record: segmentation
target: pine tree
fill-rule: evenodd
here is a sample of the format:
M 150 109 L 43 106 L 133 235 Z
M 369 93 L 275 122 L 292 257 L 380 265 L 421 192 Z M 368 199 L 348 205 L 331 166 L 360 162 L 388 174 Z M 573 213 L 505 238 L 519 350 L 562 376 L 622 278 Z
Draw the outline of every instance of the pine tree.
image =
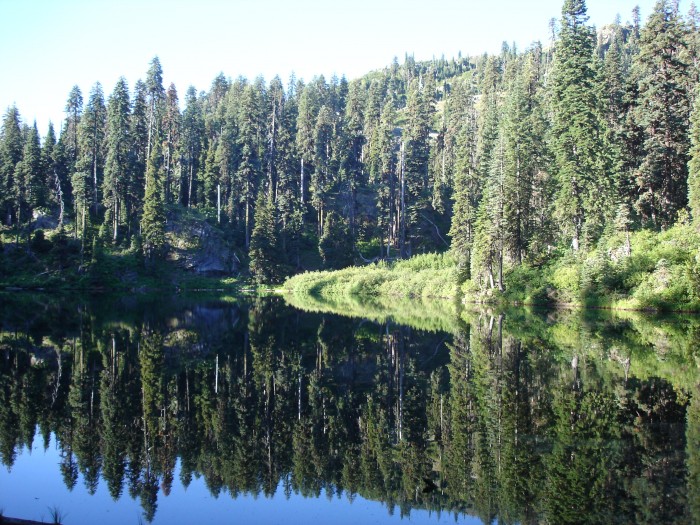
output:
M 430 71 L 422 84 L 420 79 L 415 79 L 409 89 L 405 108 L 407 120 L 402 139 L 404 144 L 403 151 L 403 166 L 401 186 L 401 232 L 400 251 L 403 258 L 411 255 L 413 242 L 418 240 L 416 228 L 422 215 L 428 207 L 428 179 L 430 144 L 429 137 L 433 112 L 434 94 L 433 84 L 429 80 L 432 74 Z
M 272 284 L 281 281 L 285 274 L 283 263 L 284 256 L 281 247 L 275 206 L 269 191 L 260 191 L 255 204 L 255 224 L 252 232 L 249 251 L 250 261 L 249 269 L 256 281 L 261 284 Z
M 88 210 L 91 205 L 90 174 L 83 172 L 74 172 L 71 177 L 72 198 L 74 207 L 75 225 L 74 233 L 76 238 L 81 238 L 81 264 L 84 254 L 87 228 L 89 224 L 89 215 Z
M 400 206 L 398 191 L 398 172 L 399 168 L 398 147 L 398 140 L 395 135 L 396 121 L 396 113 L 393 102 L 389 99 L 382 110 L 379 125 L 375 130 L 369 153 L 370 186 L 375 196 L 377 211 L 377 227 L 379 231 L 380 247 L 380 257 L 391 257 L 392 247 L 398 247 L 399 218 Z
M 79 147 L 78 128 L 82 114 L 83 108 L 83 99 L 81 91 L 76 84 L 71 90 L 68 97 L 65 108 L 66 118 L 63 129 L 61 133 L 61 138 L 64 142 L 64 149 L 69 171 L 72 172 L 76 169 L 76 164 L 79 157 Z
M 470 277 L 471 254 L 478 207 L 481 199 L 482 189 L 481 178 L 475 161 L 476 157 L 476 114 L 473 102 L 473 96 L 468 86 L 460 81 L 455 87 L 450 103 L 460 110 L 461 115 L 455 117 L 454 130 L 454 147 L 455 165 L 453 198 L 454 202 L 451 227 L 449 234 L 451 238 L 451 251 L 457 263 L 458 272 L 458 280 L 463 281 Z
M 129 94 L 126 80 L 122 77 L 118 81 L 112 94 L 109 99 L 107 109 L 106 159 L 102 192 L 105 209 L 105 225 L 111 229 L 111 237 L 113 242 L 117 242 L 120 225 L 124 223 L 126 218 L 122 217 L 122 208 L 127 200 L 127 191 L 129 186 L 130 172 L 130 150 L 131 140 L 129 135 L 130 127 L 130 107 Z
M 101 83 L 97 82 L 92 88 L 88 102 L 82 115 L 78 129 L 79 155 L 76 167 L 77 170 L 92 173 L 93 202 L 96 207 L 100 201 L 99 189 L 102 184 L 105 156 L 104 150 L 107 115 Z M 96 208 L 93 213 L 97 214 Z
M 334 114 L 329 106 L 325 105 L 320 108 L 317 118 L 313 134 L 314 152 L 313 159 L 314 171 L 311 177 L 310 184 L 311 204 L 317 210 L 319 233 L 323 232 L 324 214 L 327 207 L 330 193 L 336 178 L 334 160 L 334 146 L 337 122 Z
M 494 150 L 491 156 L 491 168 L 485 187 L 483 197 L 480 203 L 474 226 L 474 238 L 471 256 L 471 278 L 481 289 L 498 287 L 502 292 L 504 288 L 503 276 L 504 264 L 505 231 L 506 221 L 505 212 L 507 195 L 506 191 L 508 163 L 506 148 L 507 134 L 505 122 L 502 120 L 499 126 L 499 131 Z
M 174 173 L 178 165 L 177 154 L 180 144 L 181 122 L 181 118 L 177 91 L 174 84 L 171 83 L 167 91 L 165 99 L 165 109 L 162 123 L 164 136 L 163 149 L 165 179 L 164 188 L 165 193 L 164 195 L 166 204 L 173 202 L 173 193 Z M 175 194 L 179 189 L 175 187 Z
M 131 160 L 129 177 L 127 187 L 127 200 L 124 205 L 129 218 L 137 218 L 141 214 L 145 184 L 145 174 L 148 157 L 148 108 L 146 84 L 139 79 L 134 86 L 133 101 L 129 125 Z M 131 227 L 133 221 L 129 221 L 129 227 Z
M 182 158 L 182 181 L 180 185 L 180 200 L 181 204 L 191 207 L 197 200 L 195 185 L 196 179 L 195 175 L 199 168 L 199 162 L 202 146 L 203 124 L 200 104 L 194 87 L 190 85 L 185 96 L 185 108 L 182 118 L 181 138 Z
M 324 264 L 324 268 L 329 269 L 341 269 L 352 265 L 354 260 L 353 253 L 353 240 L 348 226 L 341 216 L 334 212 L 330 212 L 327 216 L 324 226 L 323 233 L 319 240 L 319 252 Z
M 243 208 L 245 240 L 247 248 L 250 244 L 254 205 L 262 177 L 262 160 L 264 156 L 264 145 L 262 139 L 264 135 L 263 114 L 264 94 L 260 87 L 249 85 L 244 89 L 237 117 L 239 135 L 237 140 L 240 153 L 240 163 L 237 170 L 236 177 L 239 188 L 239 201 Z M 273 189 L 269 186 L 269 192 Z
M 162 69 L 159 59 L 156 55 L 150 63 L 145 82 L 146 90 L 148 133 L 148 137 L 147 156 L 150 156 L 150 150 L 160 144 L 162 132 L 162 121 L 165 110 L 165 102 L 166 94 L 163 86 Z
M 344 109 L 341 143 L 337 149 L 337 153 L 339 157 L 339 179 L 343 183 L 346 195 L 345 200 L 350 221 L 350 227 L 353 232 L 356 226 L 356 216 L 358 209 L 357 195 L 359 191 L 367 186 L 367 178 L 365 174 L 365 163 L 363 157 L 363 150 L 366 139 L 363 135 L 364 117 L 364 109 L 366 104 L 365 93 L 359 81 L 354 81 L 348 85 L 347 102 Z
M 677 4 L 671 0 L 659 0 L 640 36 L 640 51 L 635 65 L 639 70 L 639 100 L 636 119 L 644 133 L 643 160 L 638 169 L 636 207 L 642 218 L 656 227 L 668 227 L 675 219 L 678 211 L 686 205 L 688 196 L 687 181 L 688 146 L 687 136 L 689 123 L 690 99 L 688 92 L 689 68 L 684 57 L 686 52 L 685 29 L 677 11 Z
M 691 145 L 689 155 L 690 159 L 688 163 L 688 201 L 693 221 L 697 228 L 700 229 L 700 96 L 696 94 L 693 110 L 690 119 L 691 123 L 690 132 L 690 139 Z M 697 89 L 700 93 L 700 88 Z
M 60 161 L 58 157 L 59 151 L 53 124 L 49 121 L 48 130 L 42 145 L 42 179 L 46 187 L 47 197 L 47 204 L 51 207 L 58 206 L 58 221 L 59 227 L 63 225 L 66 197 L 64 194 L 66 186 L 60 172 Z
M 600 119 L 594 85 L 595 73 L 593 66 L 594 35 L 587 23 L 586 7 L 584 0 L 566 0 L 562 12 L 560 36 L 555 53 L 551 93 L 553 118 L 551 140 L 554 156 L 558 189 L 555 204 L 555 215 L 559 221 L 562 236 L 571 240 L 571 246 L 576 252 L 583 240 L 593 241 L 599 234 L 612 205 L 612 181 L 604 163 L 603 140 L 606 124 Z
M 46 206 L 46 185 L 44 184 L 43 177 L 40 138 L 35 122 L 34 125 L 30 128 L 24 143 L 22 159 L 18 167 L 18 180 L 17 192 L 20 225 L 22 221 L 31 221 L 32 217 L 32 213 L 36 208 Z
M 17 217 L 16 198 L 16 190 L 18 182 L 18 165 L 22 158 L 24 140 L 22 136 L 19 113 L 16 106 L 8 108 L 3 118 L 2 127 L 0 131 L 0 205 L 4 214 L 3 219 L 7 225 L 12 225 Z
M 307 189 L 315 168 L 313 161 L 315 154 L 314 138 L 318 114 L 323 103 L 325 89 L 325 80 L 321 77 L 315 79 L 301 90 L 298 107 L 296 145 L 300 163 L 300 199 L 302 206 L 309 201 Z
M 293 88 L 290 87 L 291 92 L 286 96 L 281 116 L 282 121 L 277 142 L 277 154 L 278 166 L 277 171 L 278 185 L 276 193 L 276 206 L 280 213 L 280 219 L 282 226 L 282 239 L 288 252 L 291 247 L 286 241 L 298 238 L 297 233 L 301 231 L 302 220 L 296 221 L 297 217 L 301 219 L 300 194 L 300 179 L 298 170 L 300 165 L 295 143 L 298 112 L 298 102 L 294 95 Z M 298 230 L 295 225 L 299 225 Z
M 160 153 L 154 148 L 151 153 L 147 167 L 146 176 L 146 186 L 141 224 L 142 249 L 147 263 L 153 263 L 164 256 L 166 245 L 165 229 L 166 217 L 162 194 L 162 168 L 160 164 Z

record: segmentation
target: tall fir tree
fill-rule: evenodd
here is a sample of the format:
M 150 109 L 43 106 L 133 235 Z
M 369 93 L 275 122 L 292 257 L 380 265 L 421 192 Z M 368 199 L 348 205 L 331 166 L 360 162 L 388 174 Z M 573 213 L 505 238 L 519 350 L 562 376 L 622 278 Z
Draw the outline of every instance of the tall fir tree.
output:
M 150 150 L 160 144 L 162 132 L 162 120 L 164 115 L 166 94 L 163 84 L 163 73 L 159 58 L 156 56 L 151 60 L 145 82 L 146 90 L 148 134 L 147 156 L 150 156 Z
M 2 206 L 3 219 L 6 225 L 13 225 L 17 217 L 16 197 L 19 181 L 18 166 L 22 158 L 24 142 L 20 126 L 21 124 L 19 112 L 15 106 L 8 108 L 3 118 L 0 134 L 0 206 Z
M 123 207 L 128 199 L 127 192 L 129 185 L 131 162 L 130 151 L 131 142 L 129 134 L 130 130 L 130 103 L 128 87 L 125 79 L 121 77 L 118 81 L 109 99 L 107 107 L 106 159 L 102 192 L 102 197 L 105 210 L 105 235 L 109 235 L 113 242 L 117 242 L 119 237 L 119 226 L 129 219 L 128 212 L 124 218 Z
M 149 158 L 146 173 L 146 187 L 143 208 L 143 214 L 141 218 L 141 239 L 142 249 L 147 263 L 151 264 L 156 262 L 164 256 L 166 248 L 166 238 L 165 234 L 166 216 L 162 193 L 163 192 L 162 183 L 163 178 L 160 153 L 154 147 Z
M 47 197 L 47 204 L 50 208 L 54 209 L 58 208 L 58 223 L 61 228 L 63 224 L 66 201 L 65 195 L 66 187 L 61 171 L 58 146 L 53 123 L 49 121 L 47 133 L 43 140 L 41 152 L 42 158 L 42 179 L 46 187 Z
M 431 121 L 434 111 L 434 85 L 432 81 L 432 72 L 428 72 L 424 78 L 414 79 L 409 88 L 405 110 L 407 119 L 402 138 L 403 143 L 402 158 L 401 189 L 401 229 L 400 252 L 402 257 L 411 256 L 414 245 L 419 241 L 417 227 L 428 207 L 429 198 L 428 187 Z
M 477 213 L 482 194 L 482 186 L 476 161 L 477 155 L 476 133 L 477 119 L 471 89 L 466 83 L 460 82 L 455 87 L 450 103 L 454 105 L 460 112 L 454 124 L 454 153 L 455 159 L 453 191 L 454 204 L 450 231 L 451 243 L 451 251 L 457 264 L 459 282 L 470 278 L 471 256 Z
M 285 275 L 283 262 L 284 256 L 281 247 L 276 208 L 273 200 L 270 191 L 260 191 L 255 204 L 255 224 L 252 232 L 249 251 L 250 259 L 249 269 L 255 280 L 261 284 L 271 284 L 280 282 Z
M 178 151 L 180 146 L 181 124 L 181 116 L 179 108 L 179 101 L 177 91 L 175 85 L 171 83 L 166 93 L 165 100 L 165 108 L 162 122 L 164 139 L 163 144 L 164 171 L 165 175 L 164 186 L 164 196 L 166 204 L 174 201 L 174 194 L 178 194 L 180 190 L 173 186 L 180 180 L 175 178 L 175 171 L 180 167 L 178 161 Z
M 27 130 L 23 148 L 22 159 L 17 167 L 16 187 L 15 196 L 17 200 L 18 220 L 19 226 L 32 220 L 33 211 L 38 207 L 46 205 L 45 185 L 42 179 L 42 164 L 39 134 L 35 123 Z
M 643 160 L 637 171 L 637 199 L 635 205 L 643 220 L 655 227 L 668 227 L 676 218 L 678 211 L 687 204 L 687 192 L 688 134 L 690 108 L 689 85 L 689 67 L 685 59 L 687 47 L 684 23 L 679 14 L 677 2 L 670 0 L 659 0 L 640 35 L 640 51 L 635 64 L 639 71 L 639 97 L 636 119 L 644 133 Z
M 691 116 L 690 139 L 691 144 L 689 153 L 688 172 L 688 202 L 694 224 L 700 231 L 700 93 L 695 96 L 695 102 Z M 700 92 L 700 87 L 695 88 Z
M 92 184 L 93 192 L 92 201 L 95 207 L 100 203 L 99 190 L 102 184 L 105 158 L 105 141 L 107 114 L 102 87 L 98 81 L 92 88 L 88 102 L 85 108 L 78 126 L 79 156 L 76 168 L 79 171 L 87 172 L 92 174 Z M 97 208 L 93 213 L 97 215 Z
M 595 73 L 593 66 L 594 34 L 591 27 L 587 25 L 588 18 L 584 0 L 566 0 L 562 10 L 561 28 L 556 46 L 551 84 L 552 117 L 551 144 L 554 155 L 557 189 L 554 212 L 560 224 L 560 234 L 576 252 L 583 241 L 594 242 L 601 231 L 613 203 L 613 183 L 604 161 L 603 140 L 606 126 L 598 111 L 599 106 L 594 87 Z
M 253 213 L 257 191 L 262 177 L 261 152 L 262 123 L 260 118 L 262 106 L 261 94 L 257 88 L 251 84 L 244 88 L 237 113 L 238 135 L 236 142 L 240 156 L 240 161 L 235 170 L 235 178 L 237 189 L 237 203 L 242 209 L 242 224 L 244 232 L 244 240 L 246 248 L 250 246 L 253 221 Z
M 200 104 L 194 87 L 190 85 L 185 96 L 185 107 L 182 118 L 181 138 L 182 176 L 180 199 L 181 204 L 191 207 L 195 203 L 197 198 L 195 186 L 202 146 L 203 132 L 203 123 Z
M 348 225 L 344 219 L 335 212 L 330 212 L 327 216 L 324 226 L 323 232 L 319 240 L 319 253 L 323 261 L 324 268 L 333 270 L 345 268 L 352 265 L 354 261 L 353 239 Z
M 146 83 L 138 79 L 134 87 L 132 102 L 132 109 L 129 121 L 130 162 L 125 205 L 128 221 L 127 225 L 129 234 L 134 230 L 138 230 L 138 218 L 141 214 L 145 187 L 145 174 L 148 157 L 148 117 L 147 112 L 148 108 Z
M 78 128 L 82 114 L 83 108 L 83 98 L 82 93 L 79 87 L 75 84 L 69 93 L 65 108 L 66 117 L 60 138 L 64 143 L 64 151 L 69 171 L 72 172 L 76 169 L 76 164 L 79 157 L 79 141 Z

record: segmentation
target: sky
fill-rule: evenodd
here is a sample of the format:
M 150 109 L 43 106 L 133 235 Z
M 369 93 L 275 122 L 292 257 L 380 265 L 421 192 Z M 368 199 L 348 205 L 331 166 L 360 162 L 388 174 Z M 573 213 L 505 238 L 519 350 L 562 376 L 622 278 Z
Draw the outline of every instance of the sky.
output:
M 52 120 L 58 133 L 64 114 L 65 102 L 72 86 L 79 85 L 86 103 L 92 86 L 99 81 L 107 98 L 121 75 L 125 77 L 131 89 L 139 78 L 144 79 L 151 59 L 158 55 L 162 66 L 165 87 L 174 82 L 181 100 L 191 84 L 199 91 L 208 90 L 214 77 L 221 73 L 230 78 L 263 76 L 267 82 L 278 74 L 286 85 L 292 73 L 306 81 L 322 73 L 328 80 L 334 74 L 352 79 L 390 64 L 395 56 L 401 63 L 407 53 L 419 60 L 498 52 L 504 40 L 523 51 L 534 41 L 549 42 L 549 19 L 560 17 L 563 0 L 479 0 L 217 0 L 0 0 L 0 19 L 4 24 L 0 36 L 0 112 L 16 104 L 23 121 L 31 125 L 35 119 L 42 137 Z M 630 20 L 633 7 L 639 4 L 643 22 L 653 10 L 654 0 L 587 0 L 589 23 L 600 26 L 613 22 L 617 13 L 623 22 Z M 686 13 L 691 0 L 681 0 L 680 10 Z

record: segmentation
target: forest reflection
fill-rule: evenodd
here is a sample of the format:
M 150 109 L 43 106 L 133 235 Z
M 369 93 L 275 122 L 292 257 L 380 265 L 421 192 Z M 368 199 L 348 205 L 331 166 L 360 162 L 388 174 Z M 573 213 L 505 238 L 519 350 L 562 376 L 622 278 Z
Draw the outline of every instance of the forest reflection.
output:
M 700 319 L 599 318 L 589 314 L 473 313 L 451 321 L 452 333 L 426 331 L 386 319 L 373 321 L 294 309 L 277 298 L 221 301 L 52 300 L 32 296 L 18 301 L 7 298 L 0 308 L 0 460 L 11 469 L 20 448 L 32 445 L 38 428 L 47 447 L 53 433 L 61 456 L 60 471 L 69 490 L 82 479 L 91 494 L 104 482 L 113 498 L 139 498 L 146 521 L 155 518 L 159 494 L 168 495 L 174 482 L 186 486 L 201 475 L 213 495 L 297 493 L 309 497 L 343 494 L 377 500 L 404 516 L 416 508 L 477 516 L 485 523 L 692 523 L 700 520 L 700 412 L 697 365 Z

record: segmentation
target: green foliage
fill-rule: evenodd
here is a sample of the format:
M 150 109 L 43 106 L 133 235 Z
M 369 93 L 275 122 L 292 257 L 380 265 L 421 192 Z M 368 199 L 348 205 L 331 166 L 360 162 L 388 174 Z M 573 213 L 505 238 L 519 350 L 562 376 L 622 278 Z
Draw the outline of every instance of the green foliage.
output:
M 344 220 L 337 213 L 331 212 L 326 218 L 323 233 L 319 241 L 319 252 L 324 264 L 324 268 L 329 269 L 341 269 L 352 265 L 354 258 L 353 253 L 354 249 L 354 245 L 352 237 L 348 227 Z
M 700 228 L 700 97 L 700 93 L 696 93 L 695 98 L 695 102 L 691 116 L 690 142 L 690 146 L 688 166 L 688 202 L 694 223 L 699 230 Z
M 453 259 L 447 254 L 426 254 L 391 264 L 382 263 L 361 267 L 353 267 L 331 272 L 309 272 L 292 277 L 286 281 L 284 287 L 295 294 L 306 294 L 328 296 L 343 295 L 421 297 L 448 298 L 457 297 L 456 274 Z
M 166 248 L 165 225 L 166 220 L 162 194 L 162 180 L 159 164 L 159 156 L 156 150 L 154 149 L 149 160 L 146 176 L 146 191 L 144 199 L 144 209 L 141 223 L 142 249 L 147 261 L 151 263 L 163 257 Z
M 588 24 L 587 9 L 583 0 L 566 0 L 562 10 L 561 28 L 555 51 L 551 91 L 553 116 L 551 132 L 552 150 L 554 154 L 557 188 L 554 212 L 559 224 L 560 234 L 576 252 L 584 241 L 595 241 L 602 230 L 608 217 L 614 194 L 613 175 L 606 161 L 603 137 L 607 126 L 599 113 L 594 83 L 595 77 L 593 61 L 594 32 Z
M 688 90 L 690 68 L 686 61 L 687 46 L 686 39 L 687 29 L 678 12 L 678 4 L 670 0 L 659 0 L 640 35 L 640 50 L 635 65 L 639 70 L 639 94 L 637 120 L 644 133 L 644 159 L 639 168 L 637 209 L 644 220 L 656 227 L 667 227 L 673 223 L 679 210 L 687 204 L 687 193 L 690 97 Z
M 280 237 L 274 203 L 268 194 L 260 191 L 255 208 L 255 224 L 251 237 L 249 270 L 258 284 L 273 284 L 278 283 L 286 276 L 283 254 L 280 244 Z
M 44 231 L 39 229 L 34 232 L 30 245 L 31 250 L 37 253 L 45 254 L 52 250 L 53 245 L 52 242 L 46 239 Z

